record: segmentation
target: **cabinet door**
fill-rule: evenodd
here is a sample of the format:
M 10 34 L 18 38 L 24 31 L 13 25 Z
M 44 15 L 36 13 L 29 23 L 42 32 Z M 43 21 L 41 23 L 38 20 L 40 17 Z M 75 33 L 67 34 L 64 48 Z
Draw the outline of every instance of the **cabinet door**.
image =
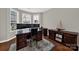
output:
M 20 35 L 17 35 L 17 50 L 18 50 L 27 46 L 26 37 L 26 35 L 24 34 Z
M 55 40 L 56 34 L 56 33 L 51 30 L 49 30 L 49 38 Z
M 77 42 L 77 36 L 70 34 L 65 33 L 64 36 L 64 41 L 63 39 L 64 43 L 72 44 L 76 44 Z
M 64 33 L 64 38 L 63 43 L 67 46 L 75 50 L 78 50 L 77 43 L 77 35 L 72 34 L 68 33 Z

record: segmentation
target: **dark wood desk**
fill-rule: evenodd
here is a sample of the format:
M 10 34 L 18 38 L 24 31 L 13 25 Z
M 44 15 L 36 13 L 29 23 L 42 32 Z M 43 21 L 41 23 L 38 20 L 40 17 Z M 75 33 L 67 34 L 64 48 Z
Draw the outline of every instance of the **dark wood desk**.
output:
M 32 32 L 19 34 L 15 35 L 17 36 L 17 42 L 16 40 L 17 44 L 17 48 L 16 46 L 17 50 L 18 50 L 27 46 L 27 39 L 31 39 L 29 38 L 34 39 L 38 41 L 42 40 L 42 31 L 38 31 L 36 35 L 32 36 L 31 33 Z
M 60 50 L 60 51 L 67 50 L 68 51 L 68 50 L 79 50 L 77 49 L 77 33 L 67 32 L 67 31 L 61 31 L 61 32 L 55 31 L 55 30 L 49 30 L 49 38 L 48 39 L 55 44 L 55 47 L 53 48 L 53 50 Z M 24 47 L 26 47 L 27 46 L 27 41 L 26 40 L 29 39 L 27 38 L 28 37 L 28 35 L 31 35 L 31 33 L 20 34 L 20 35 L 17 35 L 17 50 L 18 50 Z M 35 35 L 35 37 L 33 38 L 38 39 L 38 42 L 39 40 L 42 40 L 42 31 L 38 31 L 38 34 L 37 35 Z M 55 40 L 56 39 L 56 34 L 60 34 L 61 35 L 64 36 L 61 38 L 62 39 L 62 42 L 58 42 L 57 40 Z M 72 47 L 73 44 L 76 44 L 74 45 L 75 49 Z M 69 44 L 70 46 L 66 45 Z M 70 49 L 71 47 L 72 49 Z M 70 47 L 68 48 L 68 47 Z M 69 49 L 67 50 L 67 49 Z M 67 48 L 66 48 L 67 47 Z

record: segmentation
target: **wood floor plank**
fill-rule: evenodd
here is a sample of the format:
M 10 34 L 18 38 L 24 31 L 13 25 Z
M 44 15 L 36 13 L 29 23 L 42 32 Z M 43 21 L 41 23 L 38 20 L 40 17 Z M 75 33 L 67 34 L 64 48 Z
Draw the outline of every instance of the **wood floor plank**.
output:
M 43 37 L 48 40 L 53 44 L 56 46 L 50 50 L 53 51 L 72 51 L 74 50 L 70 48 L 65 46 L 64 45 L 57 42 L 48 38 L 47 36 Z

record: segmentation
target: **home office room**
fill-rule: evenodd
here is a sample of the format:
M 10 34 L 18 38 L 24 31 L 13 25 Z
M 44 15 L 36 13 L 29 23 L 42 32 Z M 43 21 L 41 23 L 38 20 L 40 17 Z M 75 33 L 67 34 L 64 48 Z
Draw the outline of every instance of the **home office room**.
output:
M 0 59 L 79 59 L 79 27 L 79 1 L 77 0 L 27 0 L 1 0 L 0 3 Z
M 79 25 L 78 22 L 79 16 L 78 18 L 79 13 L 79 9 L 77 8 L 0 8 L 0 13 L 1 11 L 0 18 L 1 19 L 0 22 L 1 25 L 0 28 L 1 26 L 0 30 L 1 28 L 0 34 L 1 32 L 0 41 L 0 48 L 1 46 L 0 50 L 5 51 L 78 51 L 79 49 L 78 50 L 79 44 L 79 37 L 78 39 L 79 30 L 78 32 L 79 28 L 77 26 Z

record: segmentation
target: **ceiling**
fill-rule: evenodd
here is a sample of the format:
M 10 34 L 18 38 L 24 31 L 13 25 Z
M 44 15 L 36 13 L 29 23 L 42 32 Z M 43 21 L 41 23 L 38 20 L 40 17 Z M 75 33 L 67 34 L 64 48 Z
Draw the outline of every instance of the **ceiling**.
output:
M 49 10 L 50 9 L 52 8 L 20 8 L 18 9 L 23 10 L 29 12 L 36 13 L 45 12 Z

